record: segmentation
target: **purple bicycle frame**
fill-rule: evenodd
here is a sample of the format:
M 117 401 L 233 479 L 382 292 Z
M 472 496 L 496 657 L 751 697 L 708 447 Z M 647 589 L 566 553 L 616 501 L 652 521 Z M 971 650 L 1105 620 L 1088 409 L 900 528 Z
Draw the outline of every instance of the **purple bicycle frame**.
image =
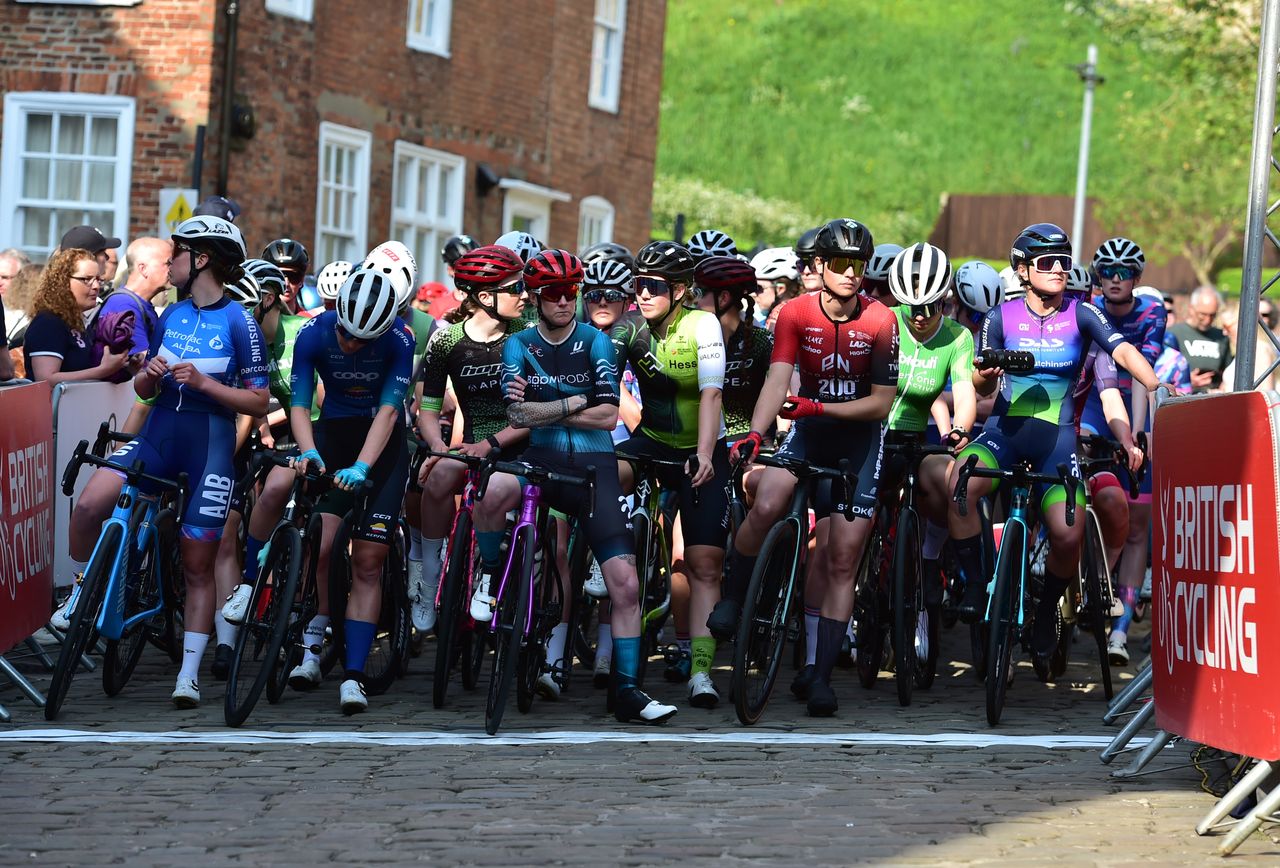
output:
M 541 487 L 532 483 L 524 483 L 522 487 L 522 499 L 518 519 L 511 533 L 513 544 L 508 551 L 506 563 L 503 570 L 502 579 L 494 596 L 494 615 L 490 621 L 490 633 L 497 633 L 500 619 L 497 613 L 502 610 L 500 603 L 507 588 L 517 553 L 514 543 L 523 527 L 529 527 L 532 535 L 531 543 L 536 553 L 539 543 L 537 521 L 537 516 L 541 503 Z M 527 604 L 524 631 L 523 635 L 528 636 L 532 627 L 534 599 L 531 586 Z M 531 573 L 529 580 L 532 584 L 533 577 Z

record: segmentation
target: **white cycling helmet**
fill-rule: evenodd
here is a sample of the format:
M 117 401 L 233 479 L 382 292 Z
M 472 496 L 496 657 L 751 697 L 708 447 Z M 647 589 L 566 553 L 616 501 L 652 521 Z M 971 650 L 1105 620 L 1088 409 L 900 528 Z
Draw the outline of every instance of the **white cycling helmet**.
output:
M 758 253 L 750 261 L 750 265 L 759 280 L 770 280 L 785 279 L 793 281 L 800 280 L 798 259 L 793 248 L 788 247 L 766 248 Z
M 242 264 L 247 258 L 247 251 L 240 229 L 226 219 L 210 216 L 195 216 L 181 222 L 172 233 L 172 238 L 183 242 L 201 252 L 218 259 L 228 266 Z
M 945 296 L 951 285 L 951 269 L 949 259 L 941 249 L 927 243 L 916 243 L 897 254 L 890 265 L 888 277 L 890 289 L 894 297 L 900 304 L 912 306 L 932 304 L 939 301 Z
M 353 272 L 342 285 L 335 306 L 338 323 L 352 337 L 362 340 L 374 340 L 389 330 L 396 320 L 399 306 L 396 290 L 389 276 L 378 271 L 361 269 Z
M 954 285 L 957 296 L 962 305 L 977 314 L 984 314 L 1002 302 L 1004 293 L 1004 285 L 1000 275 L 992 266 L 980 260 L 974 260 L 965 263 L 955 271 Z
M 246 273 L 253 276 L 261 294 L 270 293 L 278 297 L 286 291 L 286 279 L 279 267 L 268 261 L 261 259 L 250 259 L 241 264 Z
M 1166 300 L 1165 294 L 1161 291 L 1154 287 L 1148 286 L 1139 286 L 1134 288 L 1133 293 L 1134 297 L 1147 297 L 1159 300 L 1163 304 Z
M 336 300 L 343 284 L 354 268 L 353 263 L 342 260 L 329 263 L 321 270 L 317 277 L 317 291 L 321 298 L 328 302 Z
M 1088 295 L 1092 287 L 1092 278 L 1088 269 L 1079 264 L 1075 264 L 1067 273 L 1065 291 L 1075 293 Z
M 732 238 L 722 231 L 715 229 L 699 230 L 691 236 L 685 246 L 697 262 L 712 256 L 735 256 L 738 252 L 735 243 Z
M 1004 301 L 1025 298 L 1026 290 L 1022 285 L 1012 266 L 1007 266 L 998 273 L 1003 285 L 1003 297 Z
M 530 234 L 525 232 L 513 230 L 502 235 L 494 242 L 495 245 L 502 246 L 514 251 L 519 255 L 522 261 L 526 263 L 544 249 L 544 245 Z
M 888 281 L 892 264 L 895 259 L 903 250 L 902 246 L 891 243 L 883 243 L 875 246 L 871 257 L 863 274 L 863 280 Z
M 409 249 L 400 241 L 388 240 L 371 250 L 361 265 L 360 270 L 378 271 L 388 277 L 395 290 L 398 306 L 403 307 L 411 301 L 414 295 L 416 272 L 416 261 Z
M 255 276 L 246 269 L 243 275 L 238 281 L 224 284 L 224 293 L 232 300 L 251 310 L 261 302 L 262 290 Z
M 635 293 L 632 270 L 621 260 L 597 259 L 586 266 L 583 284 L 584 290 L 595 289 L 612 289 L 619 290 L 631 295 Z

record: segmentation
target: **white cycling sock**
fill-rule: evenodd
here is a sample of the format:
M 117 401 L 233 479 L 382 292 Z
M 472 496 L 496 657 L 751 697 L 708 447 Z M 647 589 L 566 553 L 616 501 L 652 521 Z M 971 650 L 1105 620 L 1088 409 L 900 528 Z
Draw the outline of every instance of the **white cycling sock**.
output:
M 421 546 L 423 538 L 419 529 L 410 526 L 408 560 L 418 561 L 422 560 Z
M 444 539 L 431 539 L 423 537 L 421 551 L 421 558 L 423 565 L 422 575 L 424 585 L 431 590 L 438 588 L 443 565 L 442 560 L 442 551 Z
M 237 626 L 226 621 L 220 610 L 215 612 L 215 631 L 218 645 L 234 645 L 237 634 Z
M 182 662 L 178 678 L 189 678 L 198 682 L 198 677 L 200 666 L 209 638 L 209 634 L 186 631 L 184 635 L 183 644 L 184 650 Z
M 548 665 L 558 665 L 564 657 L 569 628 L 569 624 L 562 622 L 553 628 L 547 642 L 546 655 L 546 661 Z
M 304 652 L 303 663 L 312 660 L 319 661 L 319 655 L 312 650 L 312 646 L 319 647 L 323 644 L 325 631 L 330 621 L 330 616 L 324 615 L 315 615 L 304 631 L 303 638 Z
M 926 521 L 926 525 L 922 549 L 922 557 L 927 560 L 935 560 L 939 558 L 944 544 L 949 535 L 947 528 L 938 525 L 931 521 Z

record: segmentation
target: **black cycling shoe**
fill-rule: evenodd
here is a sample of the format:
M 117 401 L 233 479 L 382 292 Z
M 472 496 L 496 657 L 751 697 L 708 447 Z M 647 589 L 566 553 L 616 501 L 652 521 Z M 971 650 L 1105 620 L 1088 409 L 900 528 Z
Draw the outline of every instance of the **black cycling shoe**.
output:
M 662 723 L 677 713 L 678 709 L 674 706 L 654 700 L 637 687 L 629 687 L 618 692 L 614 701 L 614 713 L 617 720 L 624 723 L 635 722 L 653 725 Z
M 211 673 L 216 680 L 225 681 L 228 676 L 231 660 L 234 652 L 232 645 L 218 644 L 215 649 L 214 657 L 211 666 Z
M 715 639 L 720 642 L 732 641 L 736 636 L 742 608 L 740 603 L 734 600 L 726 598 L 718 601 L 707 619 L 706 625 Z
M 1058 639 L 1059 619 L 1055 611 L 1051 610 L 1047 612 L 1037 612 L 1032 626 L 1031 645 L 1032 664 L 1038 679 L 1046 684 L 1052 680 L 1052 657 L 1057 649 Z
M 836 696 L 832 687 L 827 683 L 815 678 L 809 688 L 809 694 L 807 704 L 807 711 L 810 717 L 828 717 L 834 715 L 838 707 Z
M 678 650 L 668 659 L 664 672 L 664 678 L 667 682 L 685 684 L 691 676 L 691 656 L 690 651 Z
M 798 673 L 791 684 L 790 689 L 794 696 L 801 701 L 808 700 L 811 688 L 817 677 L 816 666 L 812 664 L 807 664 Z
M 978 581 L 970 581 L 965 587 L 957 610 L 960 620 L 967 624 L 974 624 L 980 621 L 985 614 L 987 600 L 985 583 Z

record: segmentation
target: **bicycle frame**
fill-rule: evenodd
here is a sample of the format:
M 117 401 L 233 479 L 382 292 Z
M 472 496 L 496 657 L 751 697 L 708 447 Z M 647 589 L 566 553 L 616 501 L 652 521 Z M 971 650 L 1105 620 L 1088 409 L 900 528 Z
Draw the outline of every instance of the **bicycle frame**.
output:
M 1027 547 L 1030 531 L 1028 519 L 1028 509 L 1030 498 L 1030 485 L 1015 485 L 1012 491 L 1010 510 L 1004 523 L 1006 529 L 1012 524 L 1022 526 L 1021 550 L 1018 554 L 1019 560 L 1018 582 L 1016 587 L 1017 599 L 1017 614 L 1015 624 L 1020 629 L 1025 625 L 1025 593 L 1028 556 Z M 1002 534 L 1001 544 L 997 551 L 995 563 L 990 571 L 991 576 L 987 584 L 987 605 L 983 620 L 985 624 L 991 622 L 995 586 L 1000 567 L 1006 557 L 1011 555 L 1007 551 L 1008 536 Z
M 642 550 L 637 551 L 637 574 L 642 584 L 646 584 L 654 566 L 649 561 L 650 553 L 655 552 L 659 560 L 657 565 L 670 574 L 671 560 L 670 543 L 661 522 L 661 488 L 643 474 L 639 474 L 637 478 L 634 494 L 636 505 L 631 514 L 633 522 L 637 516 L 645 518 L 647 530 Z M 641 627 L 642 633 L 664 617 L 670 609 L 671 599 L 670 581 L 667 581 L 664 598 L 654 609 L 645 609 L 644 604 L 647 597 L 646 588 L 642 586 L 640 596 L 641 608 Z M 653 543 L 656 536 L 657 542 L 656 552 Z
M 107 640 L 119 640 L 128 629 L 155 616 L 165 608 L 164 582 L 158 582 L 159 595 L 156 606 L 125 619 L 123 615 L 125 601 L 124 584 L 131 571 L 129 567 L 132 559 L 140 556 L 153 546 L 157 533 L 155 519 L 159 512 L 159 495 L 142 495 L 134 485 L 125 482 L 111 515 L 104 524 L 90 559 L 90 565 L 100 554 L 99 548 L 109 524 L 120 527 L 123 541 L 111 566 L 103 605 L 98 614 L 95 625 L 100 635 Z M 144 511 L 135 538 L 130 539 L 129 528 L 135 504 L 142 504 Z
M 531 534 L 530 544 L 536 553 L 541 541 L 539 532 L 540 514 L 543 509 L 541 501 L 541 487 L 533 483 L 524 483 L 522 487 L 522 498 L 518 518 L 510 533 L 510 537 L 513 541 L 518 538 L 522 529 L 528 527 Z M 516 561 L 517 547 L 513 544 L 509 548 L 500 583 L 494 595 L 495 604 L 502 600 L 513 574 L 521 570 Z M 528 598 L 523 636 L 527 638 L 532 630 L 533 620 L 534 596 L 531 591 Z M 496 634 L 500 628 L 500 619 L 496 616 L 490 620 L 489 632 Z M 501 610 L 501 605 L 495 605 L 495 612 Z M 532 574 L 528 581 L 533 582 Z

